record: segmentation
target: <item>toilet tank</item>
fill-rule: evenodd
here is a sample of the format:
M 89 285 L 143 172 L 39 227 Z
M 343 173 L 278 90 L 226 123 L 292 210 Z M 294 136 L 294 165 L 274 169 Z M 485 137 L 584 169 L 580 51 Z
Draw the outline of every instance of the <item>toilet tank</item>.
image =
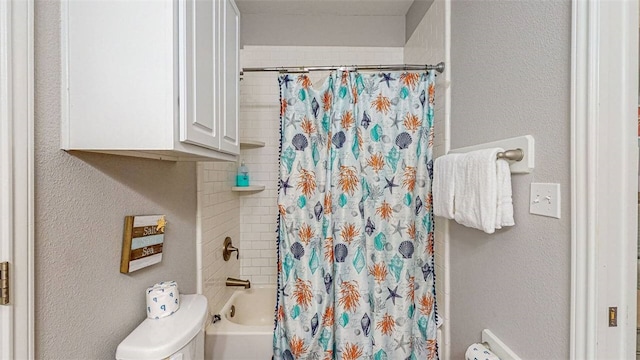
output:
M 204 336 L 203 331 L 206 324 L 208 310 L 207 299 L 202 295 L 181 295 L 179 310 L 172 315 L 159 319 L 146 319 L 118 345 L 116 353 L 116 360 L 161 360 L 165 359 L 176 360 L 202 360 L 204 356 Z

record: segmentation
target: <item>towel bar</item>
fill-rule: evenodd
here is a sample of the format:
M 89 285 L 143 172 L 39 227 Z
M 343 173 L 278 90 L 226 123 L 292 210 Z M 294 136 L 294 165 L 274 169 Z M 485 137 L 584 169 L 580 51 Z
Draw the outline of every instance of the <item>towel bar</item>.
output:
M 522 149 L 518 148 L 517 149 L 507 150 L 503 152 L 499 152 L 497 155 L 497 159 L 501 159 L 517 161 L 521 161 L 524 157 L 524 152 Z
M 510 149 L 497 154 L 498 159 L 502 158 L 510 161 L 510 169 L 512 174 L 518 174 L 531 173 L 534 168 L 535 153 L 534 138 L 530 135 L 525 135 L 512 138 L 499 140 L 487 143 L 474 145 L 450 150 L 449 153 L 464 153 L 476 150 L 495 148 Z
M 482 332 L 481 337 L 483 345 L 486 343 L 489 345 L 489 349 L 502 360 L 520 360 L 522 359 L 518 356 L 506 345 L 489 330 L 485 328 Z

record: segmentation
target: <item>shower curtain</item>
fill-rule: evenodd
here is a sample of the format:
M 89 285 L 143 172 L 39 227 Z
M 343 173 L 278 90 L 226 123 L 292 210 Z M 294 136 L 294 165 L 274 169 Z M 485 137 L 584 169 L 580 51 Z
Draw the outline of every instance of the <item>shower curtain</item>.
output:
M 434 102 L 434 76 L 432 72 L 363 74 L 345 71 L 332 73 L 320 88 L 314 88 L 308 76 L 286 74 L 279 76 L 281 117 L 280 174 L 278 236 L 278 289 L 274 335 L 274 359 L 437 359 L 433 221 L 431 192 Z

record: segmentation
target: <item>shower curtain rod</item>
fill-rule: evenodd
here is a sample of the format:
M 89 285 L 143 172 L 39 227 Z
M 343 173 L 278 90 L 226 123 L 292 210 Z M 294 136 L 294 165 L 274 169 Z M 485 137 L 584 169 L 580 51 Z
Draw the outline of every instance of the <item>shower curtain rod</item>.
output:
M 435 65 L 420 65 L 412 64 L 390 65 L 360 65 L 338 66 L 312 66 L 308 67 L 304 66 L 300 67 L 251 67 L 243 68 L 239 75 L 242 75 L 247 72 L 269 72 L 292 73 L 307 73 L 313 71 L 330 71 L 337 70 L 341 71 L 364 70 L 435 70 L 441 74 L 445 68 L 445 62 L 441 62 Z

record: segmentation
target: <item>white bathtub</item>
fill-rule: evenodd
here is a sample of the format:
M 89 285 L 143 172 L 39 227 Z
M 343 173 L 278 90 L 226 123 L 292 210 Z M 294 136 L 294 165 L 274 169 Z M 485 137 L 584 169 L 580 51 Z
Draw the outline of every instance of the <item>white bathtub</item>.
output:
M 272 356 L 272 351 L 276 290 L 275 286 L 256 286 L 249 289 L 236 290 L 220 312 L 221 320 L 208 326 L 206 330 L 205 351 L 205 360 L 270 360 Z M 235 315 L 231 317 L 231 306 L 235 306 Z

